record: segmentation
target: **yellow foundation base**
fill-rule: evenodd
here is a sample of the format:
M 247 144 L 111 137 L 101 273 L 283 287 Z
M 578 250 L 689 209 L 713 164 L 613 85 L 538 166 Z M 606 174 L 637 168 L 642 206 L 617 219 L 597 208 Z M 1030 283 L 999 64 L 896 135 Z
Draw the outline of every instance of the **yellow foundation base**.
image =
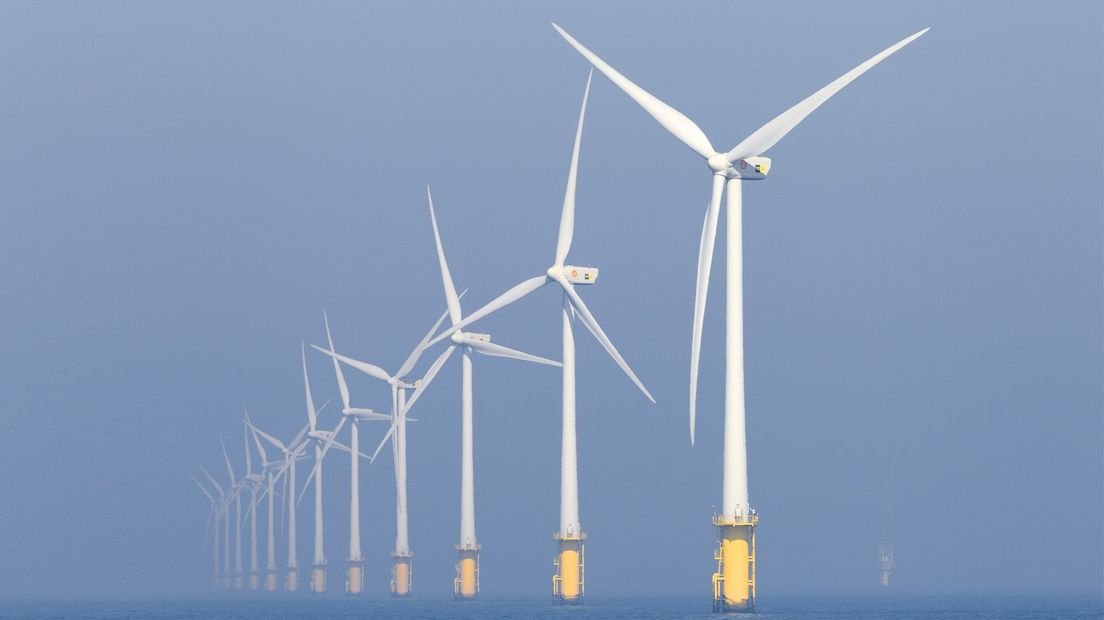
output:
M 244 584 L 242 575 L 239 574 L 234 576 L 233 584 L 234 589 L 241 590 Z
M 359 561 L 349 561 L 347 572 L 346 587 L 346 594 L 350 596 L 361 596 L 363 589 L 363 563 Z
M 272 571 L 267 573 L 265 581 L 265 589 L 270 592 L 273 592 L 277 590 L 278 581 L 276 572 Z
M 392 579 L 390 583 L 391 591 L 392 598 L 406 598 L 410 596 L 412 592 L 412 555 L 393 555 L 395 561 L 392 572 Z
M 587 535 L 581 531 L 575 535 L 562 535 L 557 532 L 552 537 L 559 542 L 558 552 L 554 562 L 556 573 L 553 577 L 553 600 L 554 604 L 572 605 L 581 604 L 585 590 L 585 548 L 584 541 Z
M 479 593 L 479 545 L 465 546 L 458 544 L 457 548 L 459 556 L 456 566 L 456 576 L 454 580 L 454 600 L 473 600 L 477 598 Z
M 728 518 L 724 517 L 714 517 L 713 523 L 718 529 L 718 541 L 719 547 L 714 558 L 717 562 L 717 572 L 712 576 L 713 609 L 720 612 L 741 611 L 754 611 L 756 594 L 755 567 L 755 528 L 758 522 L 758 516 L 753 514 L 747 517 Z
M 286 588 L 288 592 L 297 592 L 299 588 L 298 583 L 298 572 L 297 568 L 289 568 L 287 575 Z
M 251 573 L 249 580 L 249 588 L 252 590 L 258 590 L 260 586 L 260 578 L 258 573 Z
M 324 594 L 326 590 L 326 572 L 324 564 L 315 564 L 312 569 L 310 585 L 312 593 L 319 594 Z
M 231 585 L 231 580 L 229 576 L 223 577 L 221 586 L 225 589 L 230 589 Z

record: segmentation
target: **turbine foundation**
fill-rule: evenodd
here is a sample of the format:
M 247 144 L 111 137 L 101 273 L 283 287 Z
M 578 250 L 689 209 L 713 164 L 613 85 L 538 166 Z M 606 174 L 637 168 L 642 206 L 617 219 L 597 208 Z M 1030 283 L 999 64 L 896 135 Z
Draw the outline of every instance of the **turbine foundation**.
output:
M 234 589 L 240 590 L 243 589 L 243 575 L 237 572 L 234 576 L 233 585 Z
M 477 543 L 472 545 L 457 545 L 458 555 L 458 562 L 456 566 L 456 576 L 454 580 L 454 600 L 473 600 L 478 597 L 479 589 L 479 553 L 480 547 Z
M 754 611 L 756 594 L 755 575 L 755 528 L 759 518 L 753 511 L 752 515 L 731 517 L 717 516 L 713 517 L 713 523 L 717 528 L 719 548 L 715 553 L 717 564 L 717 572 L 712 576 L 713 608 L 717 612 Z
M 298 571 L 297 567 L 288 567 L 287 572 L 286 588 L 288 592 L 297 592 L 299 588 L 298 583 Z
M 552 537 L 559 542 L 558 552 L 554 562 L 556 573 L 553 577 L 553 603 L 564 605 L 577 605 L 582 603 L 585 587 L 584 541 L 587 535 L 581 531 L 574 534 L 563 534 L 556 532 Z
M 401 554 L 393 553 L 394 563 L 392 571 L 392 579 L 390 583 L 391 593 L 392 598 L 408 598 L 412 592 L 412 554 Z
M 258 590 L 260 586 L 260 578 L 259 573 L 255 572 L 250 573 L 249 586 L 250 590 Z
M 265 589 L 270 592 L 273 592 L 277 590 L 278 581 L 276 572 L 273 570 L 267 571 L 265 582 Z
M 313 565 L 311 575 L 310 587 L 312 592 L 316 594 L 324 594 L 326 590 L 326 572 L 325 563 Z
M 350 596 L 361 596 L 363 589 L 363 562 L 359 560 L 350 560 L 348 563 L 346 585 L 346 594 Z

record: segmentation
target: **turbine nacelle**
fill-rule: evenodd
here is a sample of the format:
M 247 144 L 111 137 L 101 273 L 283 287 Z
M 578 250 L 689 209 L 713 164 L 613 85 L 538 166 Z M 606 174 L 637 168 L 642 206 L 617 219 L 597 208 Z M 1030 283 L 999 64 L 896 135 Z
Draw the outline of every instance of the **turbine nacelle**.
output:
M 549 278 L 558 281 L 566 281 L 572 284 L 586 285 L 595 284 L 599 273 L 599 269 L 594 267 L 582 267 L 570 265 L 564 265 L 560 266 L 552 266 L 546 272 Z
M 756 156 L 742 159 L 737 162 L 730 165 L 725 172 L 727 178 L 739 178 L 745 180 L 761 180 L 766 178 L 771 166 L 771 159 L 766 157 L 760 157 Z

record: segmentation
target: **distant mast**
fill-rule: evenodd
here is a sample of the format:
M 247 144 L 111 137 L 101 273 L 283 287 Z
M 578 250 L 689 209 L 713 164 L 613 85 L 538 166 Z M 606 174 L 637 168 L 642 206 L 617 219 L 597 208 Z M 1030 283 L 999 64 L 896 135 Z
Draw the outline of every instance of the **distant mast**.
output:
M 895 567 L 894 562 L 894 552 L 893 545 L 889 544 L 879 544 L 878 559 L 880 571 L 880 583 L 883 588 L 888 588 L 890 577 Z

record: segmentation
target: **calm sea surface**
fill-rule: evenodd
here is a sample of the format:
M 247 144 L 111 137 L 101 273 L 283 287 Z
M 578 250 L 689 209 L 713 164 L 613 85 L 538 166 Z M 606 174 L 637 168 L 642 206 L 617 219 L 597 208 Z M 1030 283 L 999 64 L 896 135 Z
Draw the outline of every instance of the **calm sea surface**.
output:
M 1056 620 L 1104 618 L 1104 603 L 1100 597 L 1072 597 L 996 598 L 965 597 L 833 598 L 796 597 L 760 600 L 758 613 L 726 616 L 711 613 L 707 601 L 691 598 L 634 600 L 620 599 L 591 599 L 584 607 L 568 608 L 555 607 L 545 600 L 480 601 L 467 603 L 414 600 L 407 601 L 331 599 L 271 599 L 191 601 L 93 602 L 0 601 L 0 619 L 178 620 L 200 618 L 254 620 L 316 618 L 331 620 L 362 618 L 430 619 L 587 619 L 610 620 L 633 619 L 706 619 L 737 617 L 765 620 L 962 619 Z

